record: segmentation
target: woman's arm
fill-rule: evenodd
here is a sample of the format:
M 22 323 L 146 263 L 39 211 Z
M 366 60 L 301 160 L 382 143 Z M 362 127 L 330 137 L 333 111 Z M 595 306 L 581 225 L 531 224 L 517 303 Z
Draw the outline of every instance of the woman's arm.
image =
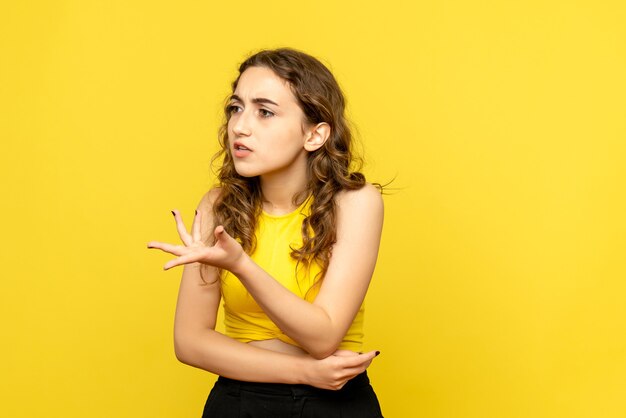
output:
M 356 356 L 331 356 L 322 360 L 316 360 L 309 356 L 298 356 L 274 352 L 236 341 L 214 330 L 219 300 L 219 283 L 204 285 L 201 280 L 198 265 L 187 265 L 184 269 L 176 311 L 174 336 L 176 357 L 183 363 L 227 377 L 247 381 L 299 384 L 307 384 L 326 389 L 339 389 L 350 379 L 366 369 L 377 353 L 371 352 Z
M 175 317 L 174 338 L 176 356 L 182 362 L 223 376 L 241 380 L 251 381 L 285 383 L 302 383 L 328 389 L 339 389 L 348 380 L 367 368 L 376 354 L 372 352 L 352 357 L 331 356 L 323 360 L 316 360 L 308 356 L 295 356 L 267 350 L 236 341 L 219 333 L 214 330 L 221 296 L 217 270 L 211 268 L 207 277 L 202 280 L 198 263 L 185 265 L 181 281 Z M 192 229 L 194 235 L 201 234 L 211 225 L 211 204 L 217 192 L 213 191 L 204 196 L 198 207 L 198 212 L 202 215 L 196 217 L 196 221 Z
M 327 357 L 336 351 L 352 322 L 364 299 L 375 267 L 382 230 L 383 214 L 382 198 L 378 190 L 373 185 L 367 185 L 361 189 L 340 194 L 337 201 L 337 240 L 333 246 L 331 260 L 317 297 L 312 304 L 295 295 L 269 275 L 248 256 L 243 254 L 230 270 L 237 276 L 259 305 L 284 333 L 289 336 L 314 357 L 319 359 Z

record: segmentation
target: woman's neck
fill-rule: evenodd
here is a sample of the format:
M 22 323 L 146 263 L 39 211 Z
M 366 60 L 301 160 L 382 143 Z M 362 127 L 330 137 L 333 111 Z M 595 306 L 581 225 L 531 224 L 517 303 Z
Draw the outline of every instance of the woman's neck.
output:
M 279 215 L 286 214 L 292 212 L 297 206 L 294 202 L 294 196 L 304 191 L 307 186 L 307 181 L 306 176 L 282 176 L 278 177 L 268 176 L 261 176 L 260 181 L 261 190 L 263 198 L 263 208 L 268 214 Z

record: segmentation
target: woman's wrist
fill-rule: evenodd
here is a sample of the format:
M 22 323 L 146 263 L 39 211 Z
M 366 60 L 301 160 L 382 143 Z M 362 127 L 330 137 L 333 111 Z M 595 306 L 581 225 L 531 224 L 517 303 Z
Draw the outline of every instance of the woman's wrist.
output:
M 230 272 L 241 280 L 245 276 L 245 272 L 249 270 L 250 263 L 254 263 L 250 256 L 246 253 L 242 251 L 241 255 L 236 259 L 231 268 L 228 269 Z
M 310 385 L 312 380 L 310 378 L 311 375 L 313 362 L 315 361 L 312 357 L 306 356 L 299 356 L 293 358 L 294 365 L 292 370 L 293 384 L 303 384 Z

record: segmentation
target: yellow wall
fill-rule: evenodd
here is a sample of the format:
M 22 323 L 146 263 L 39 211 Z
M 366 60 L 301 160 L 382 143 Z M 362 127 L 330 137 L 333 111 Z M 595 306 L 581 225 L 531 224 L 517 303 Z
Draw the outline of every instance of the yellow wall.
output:
M 240 61 L 253 49 L 288 45 L 308 51 L 328 62 L 343 86 L 368 159 L 367 174 L 378 182 L 396 178 L 386 202 L 386 223 L 378 269 L 368 298 L 367 348 L 383 352 L 369 370 L 387 417 L 539 418 L 626 417 L 626 24 L 626 7 L 622 1 L 445 1 L 331 2 L 182 2 L 110 1 L 3 2 L 0 8 L 0 112 L 2 215 L 0 317 L 2 321 L 0 415 L 7 417 L 198 417 L 214 376 L 178 363 L 173 354 L 171 329 L 180 270 L 161 271 L 168 256 L 144 249 L 147 240 L 177 240 L 169 209 L 180 208 L 189 220 L 196 203 L 211 182 L 207 164 L 215 146 L 220 107 Z

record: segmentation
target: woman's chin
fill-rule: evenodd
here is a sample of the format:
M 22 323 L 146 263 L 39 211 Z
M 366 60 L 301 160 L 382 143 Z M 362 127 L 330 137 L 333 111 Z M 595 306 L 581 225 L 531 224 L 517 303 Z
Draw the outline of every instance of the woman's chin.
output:
M 235 167 L 235 170 L 238 175 L 243 177 L 250 178 L 258 176 L 260 174 L 257 172 L 252 170 L 248 170 L 241 168 L 239 168 Z

